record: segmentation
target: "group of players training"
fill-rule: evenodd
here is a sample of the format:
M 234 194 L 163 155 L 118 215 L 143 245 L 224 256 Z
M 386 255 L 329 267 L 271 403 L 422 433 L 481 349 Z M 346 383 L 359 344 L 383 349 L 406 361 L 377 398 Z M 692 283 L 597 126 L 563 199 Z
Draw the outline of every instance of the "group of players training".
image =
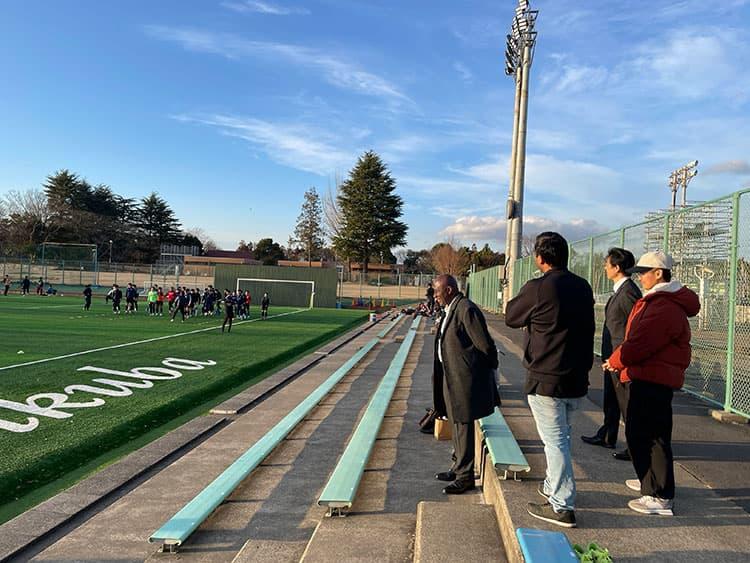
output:
M 252 299 L 249 291 L 231 291 L 226 288 L 223 294 L 212 286 L 206 287 L 202 293 L 197 289 L 190 289 L 186 287 L 172 287 L 165 293 L 161 287 L 153 286 L 146 292 L 147 312 L 148 316 L 163 316 L 165 301 L 168 306 L 168 315 L 172 323 L 179 313 L 182 322 L 191 317 L 200 315 L 207 316 L 221 316 L 223 309 L 224 317 L 222 333 L 228 325 L 227 333 L 231 331 L 232 322 L 235 317 L 243 320 L 249 318 Z M 118 284 L 114 284 L 105 297 L 105 302 L 112 301 L 113 314 L 121 314 L 121 302 L 125 297 L 125 314 L 137 314 L 140 294 L 136 285 L 129 282 L 124 293 Z M 90 284 L 83 289 L 84 303 L 83 310 L 90 311 L 92 296 L 92 289 Z M 261 303 L 261 320 L 267 319 L 270 300 L 268 293 L 264 293 Z

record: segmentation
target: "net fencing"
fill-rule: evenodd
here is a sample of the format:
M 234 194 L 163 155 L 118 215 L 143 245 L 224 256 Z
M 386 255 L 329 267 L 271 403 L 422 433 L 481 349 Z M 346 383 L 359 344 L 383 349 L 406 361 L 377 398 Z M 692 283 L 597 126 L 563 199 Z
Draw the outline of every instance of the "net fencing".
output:
M 674 211 L 649 214 L 646 221 L 570 244 L 569 269 L 590 282 L 596 298 L 597 337 L 594 350 L 599 351 L 604 306 L 612 291 L 612 285 L 604 274 L 603 265 L 608 248 L 617 246 L 630 250 L 637 258 L 647 251 L 662 250 L 672 255 L 674 260 L 673 277 L 697 293 L 701 303 L 700 314 L 690 320 L 692 335 L 692 362 L 686 373 L 685 390 L 713 404 L 746 416 L 750 416 L 750 190 L 743 190 L 716 200 Z M 540 276 L 532 256 L 515 261 L 513 296 L 529 279 Z

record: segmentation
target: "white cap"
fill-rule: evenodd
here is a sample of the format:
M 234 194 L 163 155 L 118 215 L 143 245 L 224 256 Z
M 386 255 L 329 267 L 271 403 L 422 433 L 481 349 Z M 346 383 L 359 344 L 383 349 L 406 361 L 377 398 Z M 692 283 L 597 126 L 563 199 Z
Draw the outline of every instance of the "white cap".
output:
M 630 274 L 637 273 L 643 273 L 655 269 L 671 270 L 673 266 L 673 260 L 671 256 L 661 251 L 655 251 L 653 252 L 648 252 L 642 255 L 635 266 L 627 270 L 626 273 Z

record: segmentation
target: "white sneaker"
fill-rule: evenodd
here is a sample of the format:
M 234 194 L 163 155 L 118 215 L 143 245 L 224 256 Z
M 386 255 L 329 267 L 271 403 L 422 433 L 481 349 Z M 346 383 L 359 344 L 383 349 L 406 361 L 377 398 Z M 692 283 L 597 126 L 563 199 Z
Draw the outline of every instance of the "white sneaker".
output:
M 662 499 L 650 496 L 643 496 L 637 499 L 631 500 L 628 504 L 629 508 L 637 512 L 645 514 L 653 514 L 667 516 L 673 516 L 673 500 L 669 499 Z
M 640 492 L 641 488 L 641 484 L 639 480 L 637 479 L 629 479 L 625 481 L 625 483 L 626 487 L 634 491 Z

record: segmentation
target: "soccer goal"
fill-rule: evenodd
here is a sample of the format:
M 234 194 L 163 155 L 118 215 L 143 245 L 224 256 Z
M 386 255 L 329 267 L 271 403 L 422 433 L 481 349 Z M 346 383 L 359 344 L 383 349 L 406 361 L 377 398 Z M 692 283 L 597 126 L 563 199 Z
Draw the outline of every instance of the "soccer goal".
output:
M 314 308 L 315 282 L 304 280 L 291 280 L 256 278 L 237 278 L 236 291 L 250 291 L 253 305 L 258 305 L 264 293 L 268 293 L 272 305 L 305 307 Z

